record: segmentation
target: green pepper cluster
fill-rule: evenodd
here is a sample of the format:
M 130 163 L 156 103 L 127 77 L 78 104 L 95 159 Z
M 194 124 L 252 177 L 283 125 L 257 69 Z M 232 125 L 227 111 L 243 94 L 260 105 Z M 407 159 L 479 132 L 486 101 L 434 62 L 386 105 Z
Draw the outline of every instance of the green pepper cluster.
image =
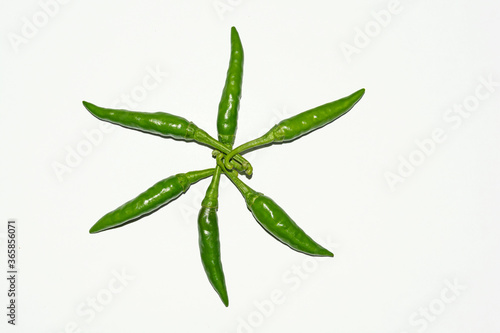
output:
M 209 280 L 226 307 L 229 303 L 221 259 L 217 212 L 218 208 L 218 191 L 221 175 L 225 174 L 234 184 L 242 194 L 250 211 L 261 226 L 277 239 L 294 250 L 310 255 L 332 257 L 332 253 L 317 243 L 302 230 L 280 206 L 270 198 L 252 189 L 239 178 L 239 174 L 252 175 L 253 170 L 251 164 L 240 155 L 247 151 L 275 143 L 292 141 L 312 131 L 328 124 L 349 111 L 363 97 L 364 89 L 359 90 L 348 96 L 301 113 L 278 123 L 262 136 L 233 149 L 237 127 L 237 121 L 242 88 L 244 53 L 240 38 L 236 28 L 231 28 L 231 54 L 225 83 L 218 109 L 217 123 L 218 141 L 193 123 L 179 116 L 161 112 L 151 113 L 103 108 L 84 101 L 83 104 L 87 110 L 99 119 L 129 128 L 176 139 L 195 142 L 210 147 L 216 160 L 216 164 L 214 168 L 178 174 L 160 181 L 133 199 L 105 215 L 91 227 L 90 233 L 95 233 L 133 222 L 167 204 L 187 191 L 191 185 L 202 179 L 212 176 L 212 180 L 202 201 L 198 217 L 199 243 L 202 264 Z

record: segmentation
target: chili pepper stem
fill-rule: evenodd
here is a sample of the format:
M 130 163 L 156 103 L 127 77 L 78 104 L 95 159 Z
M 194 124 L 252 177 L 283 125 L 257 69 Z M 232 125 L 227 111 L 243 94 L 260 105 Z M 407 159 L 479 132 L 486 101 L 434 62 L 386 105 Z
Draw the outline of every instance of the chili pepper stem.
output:
M 204 207 L 217 209 L 218 207 L 218 191 L 222 170 L 218 165 L 215 169 L 212 179 L 211 183 L 208 188 L 205 197 L 202 202 L 201 205 Z
M 246 199 L 249 195 L 255 192 L 247 185 L 238 178 L 235 171 L 229 171 L 225 168 L 224 163 L 222 160 L 223 155 L 219 154 L 217 157 L 217 165 L 223 170 L 226 175 L 234 184 Z
M 231 152 L 229 148 L 220 142 L 216 140 L 203 130 L 198 127 L 194 135 L 195 140 L 202 142 L 210 146 L 215 149 L 219 150 L 226 154 Z M 253 169 L 248 161 L 239 155 L 233 158 L 240 163 L 245 170 L 245 172 L 249 177 L 252 173 Z
M 193 171 L 185 173 L 186 178 L 187 178 L 190 183 L 194 183 L 200 180 L 208 177 L 214 174 L 215 170 L 214 168 L 210 168 L 210 169 L 201 170 L 197 171 Z
M 230 160 L 234 157 L 235 159 L 241 153 L 245 151 L 253 148 L 259 146 L 271 143 L 275 140 L 274 132 L 271 131 L 258 138 L 251 141 L 245 143 L 237 147 L 227 154 L 224 162 L 226 169 L 231 170 L 234 167 L 230 164 Z

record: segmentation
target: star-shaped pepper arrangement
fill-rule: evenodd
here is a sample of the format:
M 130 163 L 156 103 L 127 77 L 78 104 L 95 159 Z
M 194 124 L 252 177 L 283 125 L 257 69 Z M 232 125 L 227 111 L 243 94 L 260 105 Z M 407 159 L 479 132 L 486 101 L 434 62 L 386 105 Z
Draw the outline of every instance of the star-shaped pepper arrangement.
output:
M 202 263 L 209 280 L 224 304 L 228 306 L 228 297 L 221 259 L 217 213 L 218 205 L 218 191 L 221 174 L 225 174 L 234 184 L 242 194 L 250 211 L 261 226 L 277 239 L 291 248 L 308 255 L 333 257 L 332 253 L 317 243 L 302 230 L 280 206 L 270 198 L 261 193 L 255 191 L 239 178 L 239 174 L 251 175 L 253 171 L 250 163 L 240 155 L 247 151 L 277 143 L 292 141 L 312 131 L 328 124 L 349 111 L 362 97 L 365 90 L 361 89 L 348 96 L 303 112 L 278 123 L 262 136 L 232 149 L 235 138 L 242 85 L 244 54 L 240 38 L 236 28 L 231 28 L 231 53 L 226 79 L 218 109 L 217 123 L 218 141 L 186 118 L 162 112 L 151 113 L 103 108 L 84 101 L 83 104 L 87 110 L 99 119 L 129 128 L 180 140 L 191 141 L 210 147 L 217 162 L 214 168 L 178 174 L 160 181 L 133 199 L 105 215 L 91 227 L 90 233 L 95 233 L 127 224 L 136 221 L 145 215 L 161 208 L 187 191 L 191 185 L 202 179 L 212 176 L 212 181 L 208 187 L 198 215 L 199 245 Z

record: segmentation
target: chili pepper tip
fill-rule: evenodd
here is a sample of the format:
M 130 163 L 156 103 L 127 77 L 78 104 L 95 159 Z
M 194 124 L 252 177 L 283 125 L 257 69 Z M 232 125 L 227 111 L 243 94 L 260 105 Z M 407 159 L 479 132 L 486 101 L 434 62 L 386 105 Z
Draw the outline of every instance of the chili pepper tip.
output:
M 99 232 L 98 227 L 97 229 L 95 224 L 94 226 L 91 227 L 89 231 L 90 234 L 94 234 L 98 232 Z
M 90 112 L 93 114 L 93 112 L 91 112 L 97 108 L 97 106 L 91 103 L 84 101 L 82 101 L 83 106 Z

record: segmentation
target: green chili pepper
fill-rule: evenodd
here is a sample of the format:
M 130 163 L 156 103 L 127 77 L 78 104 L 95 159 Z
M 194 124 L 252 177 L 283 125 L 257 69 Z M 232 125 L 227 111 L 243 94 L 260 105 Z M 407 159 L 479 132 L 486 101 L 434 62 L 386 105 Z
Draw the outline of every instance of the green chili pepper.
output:
M 221 260 L 217 212 L 218 206 L 218 190 L 222 169 L 217 166 L 211 183 L 208 188 L 198 216 L 199 244 L 202 261 L 205 271 L 210 282 L 227 308 L 228 305 L 228 297 Z M 225 83 L 219 106 L 219 110 L 217 118 L 217 123 L 218 137 L 220 142 L 229 148 L 233 145 L 237 128 L 237 122 L 242 81 L 243 71 L 243 48 L 237 30 L 232 26 L 231 33 L 231 54 Z M 215 152 L 216 157 L 219 152 Z
M 164 136 L 187 141 L 194 141 L 208 146 L 221 151 L 228 154 L 231 150 L 216 140 L 203 130 L 198 127 L 193 123 L 182 117 L 166 113 L 160 112 L 152 113 L 103 108 L 85 101 L 82 102 L 87 110 L 99 119 L 126 127 Z M 250 176 L 252 172 L 251 164 L 240 156 L 236 156 L 235 160 L 239 162 Z
M 204 269 L 210 282 L 227 308 L 229 302 L 221 260 L 219 234 L 217 213 L 218 205 L 218 190 L 221 173 L 221 169 L 217 168 L 213 177 L 212 181 L 207 190 L 206 195 L 202 203 L 202 207 L 198 216 L 199 244 L 201 257 Z
M 239 179 L 235 173 L 223 169 L 225 173 L 239 190 L 245 199 L 248 208 L 261 226 L 273 236 L 296 251 L 302 252 L 309 255 L 333 257 L 332 253 L 317 243 L 301 229 L 281 207 L 270 198 L 261 193 L 255 191 Z M 217 156 L 218 164 L 223 168 L 222 155 Z
M 231 52 L 229 65 L 227 73 L 226 80 L 218 110 L 218 118 L 217 125 L 219 141 L 227 145 L 232 146 L 234 143 L 237 126 L 237 120 L 241 94 L 243 71 L 244 55 L 240 37 L 235 27 L 231 27 Z
M 282 142 L 291 141 L 304 135 L 312 131 L 328 124 L 349 111 L 361 98 L 364 95 L 365 89 L 361 89 L 346 97 L 303 112 L 287 119 L 281 121 L 262 136 L 258 138 L 243 144 L 236 148 L 225 157 L 225 165 L 227 169 L 232 170 L 232 165 L 228 162 L 236 155 L 250 149 L 254 149 L 266 145 Z
M 105 215 L 91 227 L 91 234 L 133 222 L 167 204 L 187 191 L 191 184 L 213 175 L 212 180 L 207 190 L 198 215 L 199 244 L 202 263 L 210 283 L 216 291 L 226 307 L 229 302 L 221 259 L 217 211 L 220 177 L 223 172 L 234 183 L 245 199 L 248 208 L 261 226 L 271 235 L 294 250 L 310 255 L 332 257 L 332 253 L 317 243 L 302 230 L 280 206 L 270 198 L 261 193 L 255 191 L 238 178 L 238 173 L 232 169 L 245 172 L 249 177 L 252 173 L 252 166 L 239 154 L 248 150 L 275 143 L 291 141 L 330 123 L 350 110 L 364 95 L 365 90 L 361 89 L 351 95 L 330 103 L 317 107 L 281 121 L 262 136 L 233 149 L 236 132 L 242 84 L 244 55 L 242 45 L 237 30 L 232 26 L 231 33 L 231 53 L 224 87 L 219 105 L 217 119 L 218 141 L 191 122 L 181 117 L 161 112 L 150 113 L 102 108 L 84 101 L 84 106 L 97 118 L 129 128 L 181 140 L 197 142 L 214 149 L 213 154 L 217 162 L 215 169 L 209 169 L 179 174 L 160 181 L 138 196 Z
M 141 217 L 167 204 L 178 197 L 189 189 L 190 185 L 202 179 L 211 176 L 214 172 L 214 168 L 204 170 L 182 173 L 172 176 L 160 181 L 141 194 L 114 210 L 106 214 L 91 227 L 89 233 L 95 233 L 122 225 L 137 220 Z

